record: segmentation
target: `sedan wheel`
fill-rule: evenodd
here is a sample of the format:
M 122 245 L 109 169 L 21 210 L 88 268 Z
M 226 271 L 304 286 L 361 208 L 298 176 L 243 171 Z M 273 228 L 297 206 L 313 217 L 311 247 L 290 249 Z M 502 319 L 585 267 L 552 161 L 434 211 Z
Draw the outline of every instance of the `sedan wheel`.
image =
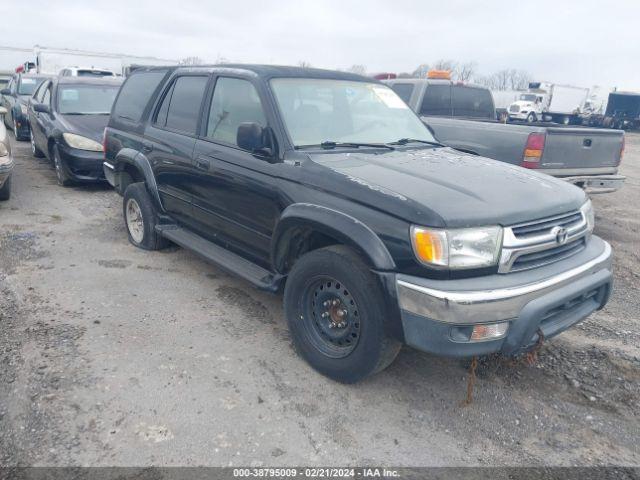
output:
M 44 155 L 40 149 L 36 146 L 32 131 L 30 129 L 30 140 L 32 155 L 37 158 L 42 158 Z

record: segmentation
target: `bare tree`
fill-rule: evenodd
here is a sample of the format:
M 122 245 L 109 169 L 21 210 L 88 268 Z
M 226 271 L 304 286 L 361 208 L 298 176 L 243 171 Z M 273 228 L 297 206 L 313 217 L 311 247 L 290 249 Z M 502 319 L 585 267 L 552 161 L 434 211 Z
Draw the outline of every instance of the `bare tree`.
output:
M 205 62 L 199 57 L 195 56 L 188 56 L 190 57 L 186 57 L 179 61 L 180 66 L 181 65 L 201 65 Z
M 457 69 L 458 63 L 452 60 L 448 59 L 441 59 L 437 61 L 433 64 L 433 69 L 438 70 L 445 70 L 453 73 Z
M 355 64 L 353 65 L 347 69 L 348 72 L 365 76 L 367 72 L 366 65 Z
M 515 69 L 503 69 L 485 77 L 477 77 L 475 82 L 494 90 L 519 90 L 526 89 L 532 77 L 527 71 Z
M 420 78 L 421 78 L 425 77 L 430 69 L 429 65 L 425 63 L 424 64 L 420 64 L 412 73 L 413 77 Z
M 453 73 L 454 79 L 458 81 L 466 82 L 470 81 L 473 77 L 476 71 L 477 65 L 475 62 L 465 62 L 467 63 L 458 64 Z
M 311 63 L 303 60 L 302 60 L 298 62 L 298 66 L 302 68 L 310 68 L 312 67 Z
M 215 62 L 217 64 L 225 64 L 230 63 L 230 60 L 227 58 L 221 55 L 218 55 Z

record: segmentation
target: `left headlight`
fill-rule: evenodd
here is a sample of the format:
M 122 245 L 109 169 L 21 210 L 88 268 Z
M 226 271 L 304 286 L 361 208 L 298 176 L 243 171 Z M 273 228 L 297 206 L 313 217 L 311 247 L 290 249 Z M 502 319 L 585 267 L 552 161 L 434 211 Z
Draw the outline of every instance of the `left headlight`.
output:
M 589 232 L 593 232 L 595 225 L 595 216 L 591 200 L 587 200 L 580 209 L 586 221 Z
M 100 143 L 88 138 L 79 135 L 68 133 L 63 133 L 63 137 L 66 144 L 70 147 L 78 149 L 91 151 L 102 152 L 103 148 Z
M 457 229 L 436 229 L 417 226 L 412 226 L 410 233 L 414 253 L 419 261 L 425 265 L 437 268 L 464 269 L 478 268 L 491 266 L 497 264 L 503 239 L 502 227 L 497 226 Z

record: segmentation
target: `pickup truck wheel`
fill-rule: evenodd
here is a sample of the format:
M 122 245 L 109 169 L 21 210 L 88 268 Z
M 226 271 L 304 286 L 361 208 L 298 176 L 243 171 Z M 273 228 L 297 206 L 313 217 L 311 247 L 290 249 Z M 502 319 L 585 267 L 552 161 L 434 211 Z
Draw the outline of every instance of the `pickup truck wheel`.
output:
M 133 183 L 128 185 L 124 193 L 123 204 L 123 213 L 127 230 L 129 241 L 137 247 L 148 250 L 158 250 L 164 248 L 167 244 L 167 240 L 162 237 L 154 230 L 157 223 L 157 214 L 150 197 L 143 182 Z
M 36 146 L 32 131 L 30 129 L 30 140 L 32 155 L 37 158 L 40 158 L 44 157 L 44 153 Z
M 12 176 L 10 175 L 6 180 L 4 184 L 0 190 L 0 201 L 5 201 L 10 199 L 11 193 L 11 184 Z
M 296 350 L 317 371 L 339 382 L 354 383 L 387 367 L 395 358 L 402 346 L 399 342 L 387 336 L 384 331 L 385 307 L 384 294 L 377 280 L 363 260 L 350 248 L 338 245 L 315 250 L 305 255 L 296 262 L 285 285 L 284 300 L 285 312 Z

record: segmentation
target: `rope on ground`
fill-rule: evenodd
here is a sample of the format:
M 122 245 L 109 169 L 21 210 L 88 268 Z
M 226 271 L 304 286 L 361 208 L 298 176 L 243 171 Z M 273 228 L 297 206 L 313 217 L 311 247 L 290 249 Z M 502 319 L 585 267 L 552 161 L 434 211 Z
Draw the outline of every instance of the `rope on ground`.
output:
M 467 406 L 471 404 L 473 400 L 473 390 L 476 378 L 476 370 L 478 362 L 477 357 L 478 356 L 474 356 L 471 361 L 469 372 L 467 388 L 467 395 L 465 400 L 462 406 Z

